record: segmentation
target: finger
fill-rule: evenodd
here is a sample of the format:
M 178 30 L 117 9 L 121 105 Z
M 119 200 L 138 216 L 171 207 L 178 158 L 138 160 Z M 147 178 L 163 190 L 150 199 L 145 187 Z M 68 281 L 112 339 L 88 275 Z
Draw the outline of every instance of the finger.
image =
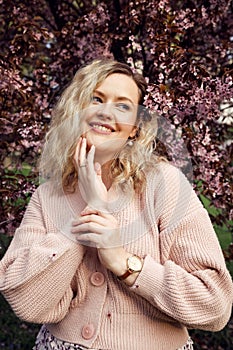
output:
M 84 215 L 94 214 L 98 215 L 98 211 L 95 209 L 88 206 L 86 206 L 84 210 L 80 213 L 82 217 Z
M 87 157 L 87 161 L 88 165 L 91 170 L 93 169 L 94 171 L 94 159 L 95 151 L 95 147 L 96 146 L 92 145 L 89 152 L 88 151 Z
M 86 160 L 86 138 L 82 138 L 81 147 L 80 145 L 79 160 L 79 165 L 80 167 L 85 166 L 87 161 Z
M 86 223 L 95 223 L 99 225 L 106 226 L 108 223 L 105 218 L 102 217 L 95 214 L 89 214 L 91 215 L 86 215 L 81 217 L 76 220 L 73 220 L 72 222 L 72 226 L 77 226 Z
M 80 146 L 82 141 L 82 137 L 80 137 L 77 143 L 74 156 L 75 165 L 78 166 L 79 164 L 79 158 Z
M 98 216 L 104 218 L 102 219 L 106 219 L 109 220 L 113 222 L 116 221 L 116 218 L 110 213 L 106 210 L 107 211 L 98 211 Z
M 84 234 L 80 234 L 76 236 L 76 240 L 80 243 L 88 245 L 97 247 L 101 247 L 102 246 L 101 241 L 101 237 L 98 235 L 91 233 L 86 233 Z
M 97 176 L 100 176 L 100 178 L 102 174 L 101 167 L 100 163 L 96 162 L 94 165 L 95 173 L 96 171 Z
M 123 243 L 116 241 L 117 242 L 113 242 L 106 237 L 90 232 L 88 232 L 81 234 L 77 234 L 75 238 L 79 243 L 90 246 L 94 246 L 99 249 L 100 248 L 108 248 L 121 247 Z
M 109 224 L 105 219 L 100 216 L 93 214 L 89 215 L 86 215 L 81 217 L 76 220 L 73 220 L 72 223 L 72 227 L 75 227 L 80 226 L 84 224 L 90 223 L 91 224 L 96 224 L 100 226 L 105 227 L 109 225 Z
M 98 215 L 98 216 L 103 218 L 109 220 L 115 221 L 116 220 L 114 216 L 110 213 L 106 211 L 100 211 L 95 209 L 88 206 L 79 214 L 82 216 L 93 214 Z
M 101 226 L 95 223 L 91 222 L 86 222 L 88 223 L 82 223 L 76 226 L 72 226 L 71 231 L 71 233 L 82 233 L 91 232 L 97 234 L 103 234 L 104 230 L 103 226 Z
M 91 247 L 95 247 L 96 248 L 100 246 L 100 244 L 95 243 L 95 241 L 99 241 L 94 237 L 92 235 L 94 234 L 88 233 L 84 234 L 77 234 L 75 237 L 76 240 L 79 244 Z

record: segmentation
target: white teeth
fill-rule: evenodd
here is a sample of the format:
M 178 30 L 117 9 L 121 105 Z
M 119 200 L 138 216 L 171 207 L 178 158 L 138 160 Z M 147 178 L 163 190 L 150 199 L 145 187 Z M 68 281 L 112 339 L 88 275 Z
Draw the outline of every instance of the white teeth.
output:
M 91 126 L 94 128 L 100 129 L 100 130 L 109 132 L 110 131 L 111 133 L 112 130 L 111 129 L 101 125 L 95 124 Z

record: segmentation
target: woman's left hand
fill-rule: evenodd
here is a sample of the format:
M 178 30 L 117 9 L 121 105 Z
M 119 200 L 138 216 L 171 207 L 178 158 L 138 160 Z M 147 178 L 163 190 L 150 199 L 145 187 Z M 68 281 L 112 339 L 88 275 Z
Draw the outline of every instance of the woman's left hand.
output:
M 101 167 L 99 163 L 94 163 L 95 149 L 93 144 L 91 148 L 87 153 L 87 142 L 85 137 L 82 137 L 77 144 L 75 153 L 74 160 L 75 165 L 78 170 L 78 183 L 81 195 L 88 206 L 94 208 L 98 210 L 106 210 L 108 203 L 108 193 L 106 187 L 102 181 L 101 172 Z
M 131 255 L 126 251 L 122 245 L 120 235 L 120 230 L 117 221 L 114 216 L 107 212 L 96 211 L 92 209 L 87 207 L 83 211 L 78 219 L 73 221 L 72 226 L 71 233 L 76 234 L 76 238 L 80 243 L 92 246 L 94 246 L 98 249 L 98 253 L 100 261 L 106 268 L 110 270 L 117 275 L 121 275 L 125 271 L 126 267 L 126 262 L 127 258 Z

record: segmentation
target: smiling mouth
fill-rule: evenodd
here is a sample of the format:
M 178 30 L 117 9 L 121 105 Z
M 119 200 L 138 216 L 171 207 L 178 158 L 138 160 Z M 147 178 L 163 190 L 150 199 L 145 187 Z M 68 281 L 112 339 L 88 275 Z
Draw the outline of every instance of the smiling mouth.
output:
M 102 133 L 111 133 L 115 131 L 111 126 L 103 124 L 95 123 L 90 123 L 89 126 L 90 124 L 91 128 L 97 131 L 100 131 Z

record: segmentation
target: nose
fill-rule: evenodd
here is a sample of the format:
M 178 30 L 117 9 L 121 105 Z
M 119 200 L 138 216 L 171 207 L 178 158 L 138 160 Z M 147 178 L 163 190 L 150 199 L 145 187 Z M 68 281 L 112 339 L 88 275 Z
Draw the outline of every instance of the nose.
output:
M 101 104 L 100 104 L 97 112 L 97 116 L 102 119 L 109 120 L 113 119 L 113 112 L 112 107 L 113 109 L 112 103 L 103 103 Z

